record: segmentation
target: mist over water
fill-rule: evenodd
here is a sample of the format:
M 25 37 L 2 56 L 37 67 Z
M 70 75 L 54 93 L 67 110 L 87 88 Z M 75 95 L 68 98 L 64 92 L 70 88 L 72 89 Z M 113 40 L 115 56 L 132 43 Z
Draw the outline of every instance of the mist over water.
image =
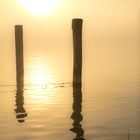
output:
M 0 134 L 1 134 L 0 138 L 7 140 L 10 138 L 11 140 L 20 139 L 38 139 L 45 140 L 46 138 L 51 140 L 74 139 L 80 140 L 81 139 L 90 140 L 94 139 L 107 140 L 122 140 L 130 138 L 130 139 L 139 140 L 140 136 L 139 115 L 140 115 L 139 104 L 140 98 L 139 94 L 140 90 L 139 61 L 139 53 L 138 55 L 139 47 L 134 43 L 133 45 L 125 43 L 120 45 L 120 46 L 114 43 L 109 43 L 105 45 L 97 44 L 96 46 L 90 45 L 83 45 L 83 76 L 82 91 L 79 91 L 82 95 L 77 96 L 72 88 L 72 53 L 66 51 L 68 55 L 60 55 L 55 52 L 55 54 L 47 55 L 48 51 L 51 52 L 51 47 L 47 52 L 47 47 L 38 47 L 39 52 L 32 51 L 30 49 L 24 50 L 25 57 L 24 58 L 25 71 L 24 78 L 24 86 L 22 90 L 17 90 L 16 85 L 14 55 L 13 58 L 13 63 L 9 64 L 14 68 L 5 69 L 5 73 L 1 74 L 4 78 L 1 80 L 0 93 L 0 105 L 1 107 L 0 112 L 1 116 L 0 119 L 1 125 Z M 5 77 L 6 72 L 11 77 Z
M 62 9 L 54 15 L 46 17 L 38 17 L 22 11 L 18 9 L 13 10 L 15 4 L 10 2 L 9 12 L 3 8 L 0 8 L 0 15 L 5 14 L 2 18 L 0 29 L 2 34 L 0 40 L 0 102 L 0 139 L 5 140 L 39 140 L 94 140 L 140 140 L 140 108 L 140 45 L 140 22 L 139 1 L 114 1 L 110 2 L 102 0 L 97 2 L 85 1 L 81 1 L 80 5 L 72 2 L 64 3 L 72 9 L 66 8 Z M 74 90 L 72 86 L 73 66 L 73 52 L 71 20 L 74 17 L 83 17 L 83 49 L 82 90 Z M 16 24 L 23 24 L 24 54 L 24 86 L 19 88 L 16 84 L 16 68 L 14 30 Z M 4 8 L 8 5 L 1 3 Z M 17 16 L 15 13 L 19 13 Z

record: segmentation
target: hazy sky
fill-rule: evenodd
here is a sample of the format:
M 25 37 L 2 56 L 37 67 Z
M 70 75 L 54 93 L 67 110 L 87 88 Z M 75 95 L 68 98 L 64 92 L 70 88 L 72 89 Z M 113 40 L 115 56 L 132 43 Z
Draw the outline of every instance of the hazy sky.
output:
M 48 37 L 48 41 L 52 42 L 52 36 L 54 39 L 54 33 L 58 40 L 53 40 L 58 43 L 60 40 L 62 44 L 60 37 L 67 40 L 65 32 L 68 34 L 69 27 L 71 26 L 71 19 L 75 17 L 82 17 L 85 23 L 85 27 L 88 34 L 94 34 L 92 33 L 100 34 L 116 30 L 120 32 L 133 32 L 137 30 L 139 17 L 140 17 L 140 0 L 75 0 L 59 0 L 59 6 L 53 11 L 45 15 L 40 16 L 32 13 L 26 9 L 21 3 L 20 0 L 0 0 L 0 14 L 1 24 L 0 28 L 2 35 L 0 39 L 0 45 L 9 45 L 8 40 L 7 42 L 7 37 L 11 37 L 12 33 L 13 26 L 16 24 L 22 24 L 25 26 L 25 30 L 30 38 L 34 39 L 35 43 L 39 42 L 39 44 L 42 42 L 45 43 L 46 38 L 41 41 L 40 38 L 41 34 Z M 32 31 L 32 35 L 30 35 L 31 33 Z
M 97 71 L 102 70 L 103 63 L 111 59 L 115 60 L 111 62 L 105 64 L 107 68 L 112 63 L 112 73 L 113 71 L 113 64 L 114 66 L 118 63 L 117 61 L 118 57 L 125 59 L 131 58 L 128 62 L 136 66 L 138 63 L 138 54 L 135 54 L 140 50 L 138 47 L 140 30 L 140 0 L 57 0 L 60 2 L 58 7 L 53 11 L 45 15 L 40 15 L 34 14 L 26 9 L 21 3 L 20 0 L 0 0 L 0 29 L 1 33 L 0 38 L 0 52 L 1 60 L 4 60 L 5 64 L 0 60 L 1 73 L 4 73 L 6 69 L 11 69 L 11 64 L 13 63 L 14 55 L 14 25 L 18 24 L 22 24 L 24 27 L 24 42 L 26 53 L 27 54 L 31 52 L 31 50 L 35 52 L 42 52 L 46 51 L 47 55 L 58 54 L 55 56 L 61 56 L 66 55 L 70 57 L 72 51 L 72 47 L 71 22 L 72 18 L 80 17 L 84 19 L 83 30 L 83 34 L 84 56 L 87 57 L 86 67 L 90 67 Z M 90 60 L 96 60 L 92 66 Z M 94 69 L 94 65 L 98 64 L 98 69 Z M 128 51 L 124 58 L 124 52 Z M 121 67 L 125 64 L 121 61 Z M 133 57 L 136 61 L 131 61 Z M 123 49 L 120 52 L 119 48 Z M 3 76 L 4 78 L 9 75 Z M 15 70 L 12 68 L 13 72 Z

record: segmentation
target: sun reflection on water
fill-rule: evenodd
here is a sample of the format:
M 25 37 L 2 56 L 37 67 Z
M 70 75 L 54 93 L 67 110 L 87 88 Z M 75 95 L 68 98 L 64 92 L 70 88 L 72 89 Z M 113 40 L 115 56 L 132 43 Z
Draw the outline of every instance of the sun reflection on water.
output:
M 52 80 L 50 65 L 48 61 L 47 63 L 46 60 L 42 57 L 30 57 L 26 63 L 25 68 L 25 82 L 24 80 L 25 85 L 26 99 L 27 104 L 33 104 L 37 107 L 33 108 L 36 110 L 41 110 L 41 108 L 43 109 L 42 105 L 43 106 L 51 101 L 51 99 L 49 99 L 50 94 L 48 94 L 47 90 L 47 84 L 53 81 Z
M 52 81 L 51 73 L 50 68 L 48 62 L 44 62 L 46 61 L 42 59 L 44 58 L 38 57 L 33 57 L 35 58 L 31 58 L 27 65 L 25 71 L 26 69 L 25 76 L 25 85 L 34 85 L 39 86 L 43 85 L 42 86 L 46 85 L 50 82 Z
M 59 77 L 56 72 L 58 71 L 59 74 L 59 70 L 60 69 L 56 69 L 57 67 L 59 68 L 59 64 L 57 62 L 55 67 L 54 65 L 54 60 L 46 60 L 45 56 L 39 57 L 33 56 L 35 57 L 31 57 L 25 60 L 25 74 L 24 87 L 25 97 L 26 103 L 31 110 L 43 110 L 47 107 L 51 106 L 55 107 L 55 105 L 59 103 L 59 101 L 63 99 L 64 98 L 64 94 L 61 93 L 64 93 L 60 90 L 65 87 L 71 87 L 71 82 L 65 82 L 60 80 Z M 32 107 L 33 106 L 35 107 Z

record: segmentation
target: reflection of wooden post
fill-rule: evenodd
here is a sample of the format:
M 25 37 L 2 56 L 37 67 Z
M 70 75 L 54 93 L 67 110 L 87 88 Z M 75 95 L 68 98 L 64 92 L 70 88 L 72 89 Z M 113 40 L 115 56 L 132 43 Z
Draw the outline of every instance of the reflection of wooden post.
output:
M 73 87 L 76 88 L 81 88 L 81 84 L 82 86 L 81 82 L 82 68 L 82 26 L 83 20 L 81 19 L 73 19 L 72 21 L 73 37 L 73 46 L 74 56 L 73 60 L 74 58 L 73 63 L 74 63 L 73 66 L 74 64 L 73 73 Z
M 15 114 L 16 112 L 16 117 L 19 123 L 25 122 L 25 117 L 27 117 L 27 114 L 25 109 L 24 108 L 24 97 L 23 92 L 24 94 L 23 87 L 21 86 L 17 86 L 17 90 L 16 94 L 15 98 L 16 96 L 16 101 L 15 99 L 16 103 L 15 106 L 16 104 Z
M 76 134 L 76 137 L 72 140 L 85 140 L 84 135 L 84 129 L 82 127 L 81 122 L 83 119 L 82 112 L 81 114 L 82 108 L 82 93 L 81 89 L 76 89 L 78 88 L 74 89 L 73 87 L 73 112 L 71 116 L 71 119 L 73 119 L 73 124 L 72 124 L 73 126 L 70 130 Z
M 23 55 L 23 29 L 22 25 L 16 25 L 15 28 L 15 39 L 16 55 L 16 76 L 17 86 L 19 87 L 23 87 L 24 81 L 24 62 L 23 58 L 24 60 Z

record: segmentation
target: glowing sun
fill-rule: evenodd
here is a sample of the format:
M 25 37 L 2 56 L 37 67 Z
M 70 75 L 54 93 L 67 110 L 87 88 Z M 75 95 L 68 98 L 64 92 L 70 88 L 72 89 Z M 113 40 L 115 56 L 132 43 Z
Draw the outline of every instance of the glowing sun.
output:
M 59 3 L 59 0 L 20 0 L 23 7 L 29 11 L 37 15 L 43 15 L 48 14 L 53 11 L 56 10 L 59 5 L 60 1 Z

